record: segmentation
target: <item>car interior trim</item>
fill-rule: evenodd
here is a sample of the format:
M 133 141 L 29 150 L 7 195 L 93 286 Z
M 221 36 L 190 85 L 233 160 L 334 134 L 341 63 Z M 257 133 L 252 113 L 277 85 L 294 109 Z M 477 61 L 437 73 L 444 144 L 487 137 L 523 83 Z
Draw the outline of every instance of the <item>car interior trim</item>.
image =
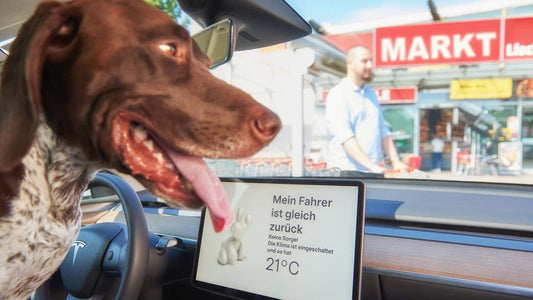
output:
M 363 268 L 363 272 L 377 275 L 381 275 L 393 277 L 426 282 L 453 286 L 499 293 L 509 294 L 528 297 L 533 297 L 533 289 L 514 286 L 504 285 L 458 278 L 439 276 L 434 275 L 417 273 L 405 271 L 385 269 L 376 267 L 364 266 Z
M 533 240 L 522 240 L 499 237 L 490 237 L 472 234 L 458 233 L 442 232 L 418 229 L 411 229 L 367 224 L 365 227 L 365 234 L 369 234 L 376 235 L 406 238 L 431 241 L 444 242 L 467 245 L 478 246 L 483 246 L 495 248 L 524 251 L 533 251 Z
M 531 278 L 531 270 L 533 270 L 533 252 L 503 249 L 484 246 L 478 246 L 405 238 L 365 234 L 363 246 L 363 264 L 367 266 L 395 270 L 478 281 L 529 288 L 533 288 L 533 282 Z

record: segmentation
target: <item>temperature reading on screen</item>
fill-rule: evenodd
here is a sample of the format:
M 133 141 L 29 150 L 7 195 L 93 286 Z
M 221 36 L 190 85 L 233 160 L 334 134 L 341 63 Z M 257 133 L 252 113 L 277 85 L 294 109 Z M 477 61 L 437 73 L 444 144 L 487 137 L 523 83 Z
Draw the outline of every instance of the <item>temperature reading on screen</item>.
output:
M 281 271 L 286 270 L 292 275 L 296 275 L 299 273 L 299 269 L 300 265 L 297 261 L 288 261 L 283 259 L 281 260 L 279 259 L 275 259 L 271 257 L 267 257 L 267 264 L 266 270 L 271 271 L 277 272 Z

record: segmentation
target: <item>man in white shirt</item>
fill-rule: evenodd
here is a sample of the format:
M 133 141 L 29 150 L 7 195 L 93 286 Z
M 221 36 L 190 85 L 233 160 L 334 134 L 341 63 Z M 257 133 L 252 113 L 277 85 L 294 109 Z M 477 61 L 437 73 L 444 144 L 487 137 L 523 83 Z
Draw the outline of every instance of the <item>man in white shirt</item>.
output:
M 445 144 L 444 140 L 441 139 L 438 135 L 434 135 L 433 139 L 431 140 L 432 154 L 433 171 L 436 172 L 440 172 L 442 168 L 442 154 Z
M 343 170 L 352 170 L 382 173 L 386 170 L 380 165 L 384 153 L 390 161 L 394 170 L 404 171 L 407 167 L 399 160 L 397 151 L 390 135 L 390 131 L 387 127 L 376 95 L 372 88 L 364 84 L 372 78 L 372 55 L 369 49 L 363 46 L 356 46 L 347 51 L 347 76 L 329 92 L 326 103 L 326 117 L 331 139 L 328 148 L 328 167 L 337 167 Z

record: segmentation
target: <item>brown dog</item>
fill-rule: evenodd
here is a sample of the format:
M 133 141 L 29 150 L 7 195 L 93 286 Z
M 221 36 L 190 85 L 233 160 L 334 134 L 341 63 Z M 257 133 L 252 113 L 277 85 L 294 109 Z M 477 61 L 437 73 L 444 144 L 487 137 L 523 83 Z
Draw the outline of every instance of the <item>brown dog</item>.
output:
M 210 62 L 191 39 L 187 32 L 159 10 L 139 0 L 81 0 L 69 3 L 43 2 L 22 28 L 10 49 L 10 55 L 5 62 L 1 79 L 0 98 L 0 299 L 25 298 L 57 269 L 78 232 L 80 225 L 79 197 L 98 168 L 112 168 L 132 175 L 154 194 L 163 197 L 173 206 L 199 207 L 205 203 L 212 213 L 216 230 L 221 230 L 231 222 L 231 212 L 219 182 L 200 157 L 228 158 L 252 155 L 271 141 L 280 129 L 280 118 L 243 92 L 212 76 L 208 68 Z

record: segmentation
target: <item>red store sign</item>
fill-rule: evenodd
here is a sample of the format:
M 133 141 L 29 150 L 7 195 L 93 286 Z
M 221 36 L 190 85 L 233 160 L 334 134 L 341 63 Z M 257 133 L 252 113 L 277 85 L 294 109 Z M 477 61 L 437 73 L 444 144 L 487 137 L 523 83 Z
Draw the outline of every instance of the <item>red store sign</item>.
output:
M 504 54 L 504 58 L 506 61 L 526 59 L 530 59 L 533 58 L 533 35 L 530 33 L 533 29 L 533 18 L 513 18 L 511 19 L 506 19 L 505 22 Z
M 433 64 L 460 64 L 490 61 L 498 61 L 500 57 L 500 43 L 501 21 L 498 19 L 477 21 L 440 23 L 393 27 L 377 28 L 375 32 L 375 66 L 380 67 L 391 67 Z
M 417 99 L 417 87 L 403 87 L 401 88 L 375 88 L 374 90 L 376 93 L 381 104 L 399 104 L 412 103 L 416 103 Z

